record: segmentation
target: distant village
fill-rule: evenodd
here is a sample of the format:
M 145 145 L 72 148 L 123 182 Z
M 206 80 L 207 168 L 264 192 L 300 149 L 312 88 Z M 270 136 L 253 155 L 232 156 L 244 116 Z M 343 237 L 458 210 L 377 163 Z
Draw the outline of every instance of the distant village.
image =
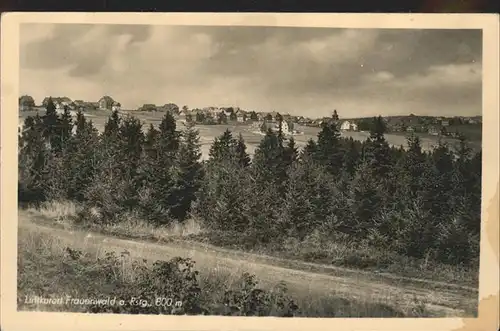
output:
M 171 112 L 177 120 L 207 125 L 217 125 L 230 123 L 236 125 L 249 125 L 257 130 L 265 131 L 269 128 L 278 130 L 280 125 L 283 133 L 288 134 L 299 133 L 294 128 L 294 123 L 303 126 L 320 127 L 324 121 L 328 121 L 330 117 L 316 118 L 286 114 L 281 114 L 277 112 L 261 112 L 246 110 L 236 107 L 210 107 L 190 109 L 186 106 L 180 107 L 173 103 L 163 105 L 145 104 L 137 109 L 127 109 L 123 111 L 151 112 Z M 482 116 L 465 117 L 461 116 L 447 117 L 422 116 L 411 114 L 406 116 L 391 116 L 385 117 L 387 131 L 392 133 L 405 132 L 425 133 L 436 136 L 458 136 L 461 131 L 480 131 L 482 120 Z M 101 111 L 122 111 L 121 103 L 108 96 L 104 96 L 96 102 L 92 102 L 81 100 L 73 100 L 68 97 L 51 97 L 58 112 L 63 112 L 66 107 L 73 112 L 80 111 L 84 112 Z M 352 118 L 339 120 L 339 130 L 344 131 L 369 131 L 372 118 Z M 49 97 L 44 98 L 41 104 L 37 105 L 31 96 L 24 95 L 19 98 L 19 111 L 31 111 L 46 107 Z

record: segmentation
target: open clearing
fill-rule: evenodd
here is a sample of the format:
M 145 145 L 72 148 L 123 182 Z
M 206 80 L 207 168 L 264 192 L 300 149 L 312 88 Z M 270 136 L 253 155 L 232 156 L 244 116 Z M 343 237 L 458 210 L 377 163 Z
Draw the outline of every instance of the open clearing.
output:
M 119 253 L 125 250 L 129 252 L 132 257 L 165 261 L 177 256 L 192 258 L 196 263 L 196 268 L 202 273 L 208 270 L 218 269 L 240 274 L 244 272 L 254 273 L 263 285 L 273 285 L 282 280 L 286 282 L 291 294 L 306 296 L 328 297 L 333 296 L 361 302 L 386 304 L 404 310 L 423 302 L 427 311 L 437 317 L 472 316 L 477 304 L 478 294 L 477 289 L 427 281 L 410 281 L 393 277 L 355 272 L 340 268 L 331 268 L 316 272 L 281 267 L 271 258 L 198 244 L 177 239 L 169 243 L 157 243 L 145 241 L 120 239 L 116 237 L 82 231 L 57 228 L 46 222 L 39 222 L 35 214 L 19 210 L 19 227 L 25 231 L 40 233 L 56 238 L 72 248 L 88 251 L 113 251 Z

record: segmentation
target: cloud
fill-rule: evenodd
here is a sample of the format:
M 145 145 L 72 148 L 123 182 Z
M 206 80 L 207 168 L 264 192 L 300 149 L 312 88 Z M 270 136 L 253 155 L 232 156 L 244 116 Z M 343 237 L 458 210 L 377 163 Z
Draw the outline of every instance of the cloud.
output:
M 172 102 L 197 107 L 212 105 L 235 105 L 250 109 L 266 111 L 274 110 L 293 113 L 308 112 L 310 116 L 328 115 L 335 108 L 345 117 L 408 112 L 410 108 L 415 113 L 471 112 L 476 114 L 481 108 L 481 31 L 465 30 L 394 30 L 303 28 L 106 25 L 64 24 L 50 25 L 22 25 L 21 34 L 21 91 L 41 98 L 49 94 L 96 100 L 104 94 L 112 95 L 128 108 L 135 108 L 144 103 L 162 104 Z
M 146 26 L 129 26 L 74 24 L 62 24 L 52 25 L 52 29 L 48 30 L 46 24 L 38 24 L 34 25 L 22 25 L 21 30 L 21 41 L 40 27 L 47 35 L 30 42 L 22 42 L 20 64 L 22 68 L 41 69 L 70 68 L 68 74 L 73 77 L 91 75 L 99 72 L 107 63 L 110 59 L 109 50 L 113 48 L 114 37 L 129 36 L 127 43 L 131 44 L 147 40 L 150 28 Z
M 395 77 L 392 73 L 385 71 L 380 71 L 375 73 L 366 75 L 364 76 L 364 80 L 368 83 L 380 83 L 392 81 Z

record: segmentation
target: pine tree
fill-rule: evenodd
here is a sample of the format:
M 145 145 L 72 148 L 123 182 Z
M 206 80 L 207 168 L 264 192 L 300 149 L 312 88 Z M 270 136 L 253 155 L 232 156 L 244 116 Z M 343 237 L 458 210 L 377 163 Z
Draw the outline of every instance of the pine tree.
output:
M 156 147 L 160 131 L 156 129 L 152 123 L 151 123 L 145 136 L 144 143 L 144 148 L 146 152 L 147 155 L 151 157 L 156 156 L 156 152 L 155 147 Z
M 43 121 L 38 114 L 34 117 L 27 117 L 24 122 L 24 129 L 19 140 L 19 161 L 18 165 L 19 177 L 19 200 L 26 202 L 39 202 L 45 200 L 46 194 L 44 183 L 47 178 L 47 167 L 49 151 L 44 135 L 45 133 Z
M 243 167 L 247 167 L 250 165 L 251 161 L 249 154 L 246 151 L 246 146 L 245 142 L 241 133 L 240 132 L 238 139 L 236 143 L 236 153 L 239 165 Z
M 379 116 L 373 119 L 373 121 L 370 132 L 370 137 L 367 139 L 364 151 L 364 158 L 368 161 L 374 172 L 374 175 L 378 178 L 387 178 L 387 177 L 393 166 L 393 162 L 389 145 L 385 139 L 384 135 L 386 128 L 383 118 Z
M 455 213 L 465 224 L 465 228 L 472 233 L 479 234 L 480 230 L 481 200 L 481 151 L 474 155 L 465 137 L 461 136 L 459 139 L 459 145 L 456 154 L 456 159 L 454 165 L 452 203 Z
M 412 135 L 407 138 L 408 149 L 401 160 L 402 164 L 402 169 L 406 178 L 403 185 L 405 185 L 408 190 L 408 199 L 412 200 L 421 194 L 423 185 L 424 175 L 426 168 L 426 157 L 422 150 L 421 143 L 419 137 L 414 135 Z
M 86 119 L 82 111 L 80 110 L 78 110 L 76 118 L 75 127 L 76 125 L 76 134 L 82 133 L 86 128 Z
M 200 190 L 197 193 L 197 198 L 193 205 L 192 210 L 193 214 L 202 219 L 207 226 L 213 230 L 231 231 L 238 232 L 238 236 L 247 229 L 249 223 L 248 216 L 248 200 L 251 196 L 249 190 L 251 186 L 250 179 L 246 170 L 230 160 L 213 160 L 206 164 L 204 180 L 202 181 Z
M 352 201 L 352 212 L 355 218 L 353 223 L 348 231 L 360 238 L 365 237 L 368 233 L 368 229 L 374 225 L 374 221 L 381 211 L 383 206 L 384 197 L 383 196 L 383 191 L 373 172 L 374 170 L 365 160 L 359 167 L 352 183 L 350 193 Z
M 84 201 L 86 191 L 93 181 L 100 169 L 99 150 L 100 145 L 98 132 L 94 127 L 92 121 L 87 122 L 81 111 L 77 116 L 77 129 L 75 134 L 70 138 L 68 146 L 68 153 L 67 164 L 68 174 L 67 187 L 68 197 L 80 201 Z
M 337 110 L 334 110 L 333 114 L 332 115 L 332 120 L 336 122 L 339 120 L 339 116 L 338 115 Z
M 189 215 L 192 202 L 196 200 L 196 194 L 201 185 L 203 177 L 203 170 L 200 161 L 201 156 L 199 138 L 199 132 L 195 130 L 193 125 L 188 124 L 182 134 L 182 141 L 179 150 L 179 156 L 176 165 L 176 172 L 174 177 L 175 181 L 175 188 L 171 196 L 175 199 L 171 212 L 172 216 L 177 219 L 183 221 Z
M 214 142 L 211 146 L 209 153 L 210 159 L 216 161 L 228 160 L 234 161 L 236 157 L 236 152 L 235 148 L 236 142 L 230 130 L 226 129 L 224 133 L 219 137 L 215 138 Z
M 253 167 L 260 181 L 267 183 L 277 184 L 281 185 L 286 179 L 286 166 L 283 161 L 284 151 L 283 147 L 280 145 L 280 141 L 277 135 L 269 128 L 266 134 L 259 145 L 256 149 L 253 162 Z
M 175 119 L 168 111 L 163 118 L 159 126 L 159 132 L 160 130 L 159 139 L 159 152 L 169 158 L 172 159 L 179 149 L 180 143 L 180 133 L 177 129 Z
M 57 127 L 58 118 L 56 110 L 56 107 L 51 97 L 49 97 L 46 107 L 46 112 L 44 117 L 43 118 L 43 123 L 45 128 L 44 137 L 47 138 L 52 134 L 55 132 L 55 128 Z
M 142 123 L 136 118 L 128 115 L 121 123 L 119 130 L 121 158 L 129 178 L 134 178 L 138 169 L 141 158 L 144 140 L 144 134 L 142 130 Z
M 61 140 L 60 119 L 57 113 L 55 105 L 51 97 L 49 99 L 46 108 L 46 113 L 43 117 L 43 136 L 49 144 L 51 150 L 59 154 L 62 148 Z
M 354 175 L 359 164 L 360 160 L 360 152 L 358 151 L 358 147 L 356 141 L 353 140 L 355 139 L 350 138 L 348 143 L 347 144 L 347 150 L 345 154 L 344 155 L 343 163 L 344 169 L 348 176 L 352 178 Z
M 305 147 L 304 147 L 300 156 L 301 159 L 312 158 L 316 155 L 317 150 L 317 146 L 316 142 L 312 139 L 309 139 Z
M 115 136 L 118 135 L 121 122 L 121 119 L 118 112 L 117 110 L 113 111 L 110 117 L 106 123 L 105 122 L 104 132 L 104 136 L 109 137 Z
M 178 197 L 175 196 L 177 190 L 175 177 L 179 170 L 177 165 L 179 153 L 181 134 L 177 129 L 175 119 L 168 111 L 163 118 L 159 126 L 159 130 L 149 130 L 146 136 L 146 153 L 141 166 L 139 179 L 143 183 L 139 189 L 139 195 L 140 199 L 139 204 L 145 218 L 158 224 L 168 224 L 172 219 L 172 210 L 177 204 Z
M 293 164 L 290 169 L 289 173 L 290 179 L 287 183 L 286 191 L 283 202 L 280 207 L 280 212 L 279 225 L 282 230 L 284 235 L 288 237 L 292 236 L 302 240 L 314 229 L 318 227 L 320 220 L 315 217 L 315 204 L 313 200 L 317 192 L 318 176 L 319 168 L 313 162 L 311 158 L 306 158 L 303 162 Z
M 284 157 L 287 167 L 289 167 L 294 163 L 297 161 L 299 155 L 298 150 L 296 146 L 295 141 L 293 137 L 291 137 L 288 141 L 288 143 L 284 151 Z
M 341 145 L 340 138 L 340 133 L 338 130 L 336 121 L 331 121 L 322 123 L 322 129 L 318 135 L 317 149 L 315 154 L 315 158 L 319 163 L 324 165 L 329 173 L 335 176 L 340 175 L 343 165 L 344 152 Z

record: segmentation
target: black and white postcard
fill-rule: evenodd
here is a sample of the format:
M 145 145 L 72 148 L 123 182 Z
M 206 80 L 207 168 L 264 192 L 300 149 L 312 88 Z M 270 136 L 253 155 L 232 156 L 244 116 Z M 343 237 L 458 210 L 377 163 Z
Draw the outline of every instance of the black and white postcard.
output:
M 165 329 L 298 330 L 342 328 L 403 329 L 411 327 L 445 330 L 491 325 L 498 306 L 498 15 L 266 14 L 11 13 L 2 17 L 1 199 L 2 227 L 2 317 L 6 329 L 62 325 L 84 329 Z M 330 318 L 352 318 L 339 323 Z

